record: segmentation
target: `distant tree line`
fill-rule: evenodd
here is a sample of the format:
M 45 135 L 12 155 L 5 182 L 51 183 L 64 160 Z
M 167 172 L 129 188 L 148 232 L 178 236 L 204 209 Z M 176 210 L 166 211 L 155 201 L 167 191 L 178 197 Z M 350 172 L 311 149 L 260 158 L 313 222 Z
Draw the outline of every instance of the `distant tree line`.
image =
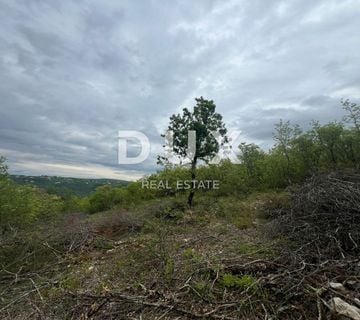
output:
M 338 170 L 349 170 L 360 171 L 360 105 L 347 100 L 341 102 L 346 114 L 343 119 L 325 124 L 314 121 L 309 130 L 304 130 L 297 125 L 293 125 L 288 121 L 281 120 L 275 126 L 273 135 L 274 145 L 269 151 L 262 150 L 259 146 L 253 143 L 241 143 L 238 147 L 238 155 L 240 163 L 233 163 L 228 160 L 223 160 L 218 164 L 211 164 L 204 162 L 200 166 L 195 163 L 197 180 L 220 180 L 220 189 L 198 191 L 207 196 L 245 195 L 252 192 L 273 189 L 282 189 L 290 185 L 300 183 L 306 178 L 316 173 Z M 172 189 L 153 189 L 143 188 L 141 181 L 134 182 L 125 187 L 100 186 L 91 196 L 80 198 L 72 195 L 65 197 L 49 194 L 42 190 L 33 187 L 18 185 L 9 179 L 5 158 L 0 158 L 0 231 L 4 232 L 14 226 L 24 226 L 40 219 L 47 218 L 66 212 L 86 212 L 93 213 L 119 207 L 127 207 L 140 202 L 167 196 L 184 197 L 188 194 L 183 190 L 176 190 L 176 180 L 194 179 L 194 162 L 190 168 L 179 165 L 168 165 L 158 172 L 146 178 L 158 181 L 167 181 Z M 206 110 L 209 105 L 208 101 L 199 100 L 197 112 L 203 114 L 196 116 L 195 128 L 206 131 L 203 126 L 203 121 L 208 115 L 213 121 L 214 127 L 225 129 L 220 117 L 215 113 L 213 108 Z M 204 151 L 199 158 L 206 159 L 206 154 L 210 155 L 216 153 L 217 149 L 213 141 L 207 140 L 209 144 L 201 144 L 207 148 L 208 154 Z M 196 142 L 206 141 L 205 134 Z M 185 137 L 182 133 L 178 137 L 185 141 Z

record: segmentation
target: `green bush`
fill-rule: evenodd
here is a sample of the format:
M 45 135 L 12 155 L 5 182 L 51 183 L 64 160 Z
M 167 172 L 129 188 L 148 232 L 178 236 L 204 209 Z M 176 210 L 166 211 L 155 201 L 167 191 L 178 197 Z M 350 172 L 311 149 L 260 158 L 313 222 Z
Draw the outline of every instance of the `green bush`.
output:
M 256 279 L 249 275 L 237 276 L 235 276 L 229 273 L 225 273 L 222 277 L 222 282 L 223 286 L 230 289 L 247 290 L 252 291 L 256 291 L 258 288 L 256 281 Z
M 6 178 L 0 181 L 0 227 L 3 233 L 4 232 L 14 227 L 24 227 L 40 219 L 44 219 L 52 216 L 62 211 L 63 202 L 59 196 L 50 195 L 43 191 L 29 186 L 20 186 Z

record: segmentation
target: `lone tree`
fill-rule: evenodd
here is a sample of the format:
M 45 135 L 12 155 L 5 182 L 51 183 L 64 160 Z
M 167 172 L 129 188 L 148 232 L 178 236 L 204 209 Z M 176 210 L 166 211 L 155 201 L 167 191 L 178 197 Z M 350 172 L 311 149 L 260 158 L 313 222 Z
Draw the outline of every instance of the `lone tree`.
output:
M 342 100 L 341 103 L 344 110 L 347 111 L 347 115 L 343 119 L 347 122 L 353 123 L 356 131 L 358 132 L 356 133 L 360 133 L 360 105 L 352 102 L 348 99 L 346 100 Z
M 182 114 L 172 115 L 170 118 L 170 122 L 168 129 L 172 134 L 173 139 L 172 152 L 180 158 L 180 160 L 189 158 L 191 167 L 191 175 L 192 183 L 191 190 L 188 197 L 188 206 L 192 206 L 195 190 L 196 168 L 199 160 L 201 160 L 207 163 L 218 153 L 221 146 L 229 141 L 226 135 L 227 131 L 223 122 L 220 114 L 215 112 L 216 106 L 212 100 L 207 100 L 202 97 L 195 98 L 196 104 L 192 112 L 184 107 Z M 195 138 L 194 149 L 189 155 L 188 140 L 190 134 Z M 168 157 L 158 156 L 158 164 L 170 163 Z M 216 134 L 217 138 L 214 137 L 214 131 Z
M 0 180 L 1 178 L 2 177 L 7 176 L 7 170 L 8 168 L 6 164 L 6 158 L 2 156 L 0 156 Z

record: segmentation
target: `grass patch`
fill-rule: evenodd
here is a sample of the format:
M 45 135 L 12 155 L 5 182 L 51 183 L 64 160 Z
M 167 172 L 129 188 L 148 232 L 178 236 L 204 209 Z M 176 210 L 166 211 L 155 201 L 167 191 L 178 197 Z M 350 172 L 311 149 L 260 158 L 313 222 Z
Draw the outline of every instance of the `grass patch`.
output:
M 254 292 L 258 290 L 258 286 L 256 282 L 256 279 L 249 275 L 237 276 L 235 276 L 229 273 L 226 273 L 222 275 L 222 284 L 225 288 L 239 290 L 246 290 Z
M 241 254 L 257 257 L 262 258 L 273 257 L 275 254 L 274 248 L 271 245 L 267 246 L 263 244 L 244 243 L 240 243 L 238 246 L 238 252 Z
M 228 197 L 220 199 L 210 207 L 211 212 L 217 217 L 221 218 L 233 224 L 240 229 L 245 229 L 251 227 L 253 223 L 256 216 L 256 211 L 249 201 L 245 199 L 240 199 L 236 197 Z

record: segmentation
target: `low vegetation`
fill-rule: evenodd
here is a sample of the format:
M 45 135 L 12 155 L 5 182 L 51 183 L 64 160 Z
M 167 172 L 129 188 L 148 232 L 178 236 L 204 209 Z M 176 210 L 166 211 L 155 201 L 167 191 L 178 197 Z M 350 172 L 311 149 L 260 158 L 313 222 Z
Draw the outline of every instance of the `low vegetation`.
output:
M 359 257 L 360 177 L 359 173 L 360 141 L 357 112 L 358 106 L 346 100 L 342 105 L 349 115 L 343 121 L 321 125 L 315 122 L 310 130 L 306 131 L 283 121 L 276 126 L 274 134 L 275 146 L 267 153 L 255 145 L 244 143 L 239 146 L 240 165 L 224 161 L 217 165 L 203 164 L 196 168 L 196 179 L 220 180 L 220 188 L 213 190 L 198 190 L 191 206 L 188 205 L 188 191 L 172 189 L 154 189 L 142 188 L 141 180 L 124 187 L 101 186 L 88 197 L 68 197 L 51 194 L 37 188 L 17 184 L 8 177 L 5 159 L 0 160 L 0 314 L 2 319 L 318 319 L 328 319 L 342 316 L 355 320 L 360 308 L 360 262 Z M 192 178 L 188 168 L 168 165 L 163 170 L 147 178 L 158 181 L 167 180 L 173 186 L 177 180 Z
M 105 185 L 109 185 L 115 187 L 127 186 L 129 183 L 128 181 L 109 179 L 95 179 L 73 178 L 66 177 L 48 176 L 34 176 L 14 175 L 10 175 L 11 180 L 12 180 L 18 184 L 25 185 L 30 185 L 38 188 L 43 189 L 48 193 L 58 195 L 64 197 L 74 196 L 83 197 L 87 196 L 95 191 L 97 187 Z

